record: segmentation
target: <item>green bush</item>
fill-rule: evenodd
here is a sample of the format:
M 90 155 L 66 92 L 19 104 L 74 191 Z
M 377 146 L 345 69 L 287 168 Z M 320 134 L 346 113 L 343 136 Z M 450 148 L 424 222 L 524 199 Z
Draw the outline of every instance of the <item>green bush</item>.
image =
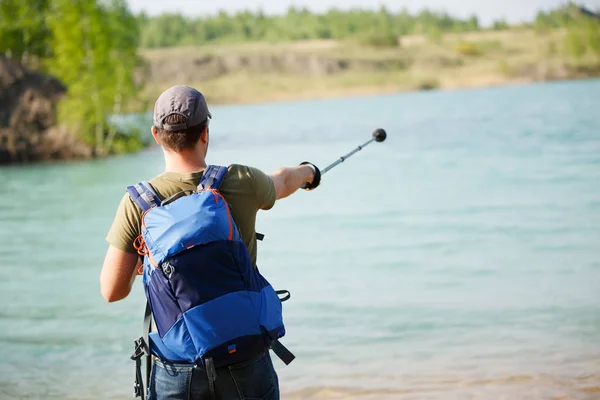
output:
M 392 32 L 374 32 L 359 37 L 359 43 L 365 45 L 375 47 L 398 47 L 400 43 L 397 36 Z
M 434 90 L 439 88 L 440 84 L 438 80 L 434 78 L 429 78 L 420 81 L 417 86 L 416 89 L 421 91 Z
M 454 47 L 455 51 L 463 56 L 467 56 L 472 57 L 479 56 L 483 54 L 483 50 L 476 43 L 464 41 L 457 43 Z
M 495 30 L 504 30 L 509 29 L 509 25 L 508 24 L 505 20 L 501 19 L 503 20 L 498 20 L 493 22 L 492 29 Z
M 124 154 L 139 151 L 146 147 L 150 145 L 150 140 L 147 138 L 142 136 L 140 129 L 134 129 L 129 132 L 125 133 L 121 132 L 117 132 L 115 135 L 113 145 L 110 151 L 114 154 Z
M 578 59 L 582 57 L 586 54 L 587 48 L 585 38 L 578 29 L 571 29 L 568 33 L 566 39 L 566 47 L 569 53 L 573 58 Z

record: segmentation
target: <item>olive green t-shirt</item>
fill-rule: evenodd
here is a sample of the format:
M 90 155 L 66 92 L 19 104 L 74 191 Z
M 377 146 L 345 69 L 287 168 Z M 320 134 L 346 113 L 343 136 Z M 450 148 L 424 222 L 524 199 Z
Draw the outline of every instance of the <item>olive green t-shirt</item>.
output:
M 268 210 L 274 205 L 276 198 L 274 185 L 271 179 L 264 173 L 258 169 L 242 165 L 234 164 L 228 167 L 228 171 L 219 190 L 225 199 L 231 206 L 232 216 L 241 233 L 242 239 L 248 248 L 255 266 L 257 257 L 256 244 L 255 224 L 257 211 L 261 209 Z M 131 200 L 130 196 L 126 193 L 121 200 L 114 220 L 106 238 L 110 244 L 126 252 L 135 253 L 133 243 L 136 237 L 140 235 L 142 210 Z M 203 171 L 184 174 L 166 172 L 149 181 L 157 194 L 162 200 L 172 195 L 185 190 L 194 190 L 200 182 Z

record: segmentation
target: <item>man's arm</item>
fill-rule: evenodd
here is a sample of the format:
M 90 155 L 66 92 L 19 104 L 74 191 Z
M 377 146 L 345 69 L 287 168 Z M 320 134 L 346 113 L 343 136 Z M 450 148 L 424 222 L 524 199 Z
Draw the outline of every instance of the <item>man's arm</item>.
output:
M 300 166 L 288 168 L 281 168 L 269 175 L 275 187 L 276 199 L 277 200 L 290 196 L 292 194 L 306 183 L 312 183 L 315 177 L 315 169 L 310 165 L 300 165 Z
M 112 245 L 109 245 L 101 272 L 100 279 L 101 292 L 106 301 L 113 302 L 124 299 L 130 292 L 137 273 L 138 267 L 141 263 L 137 254 L 123 251 Z
M 100 287 L 102 296 L 109 302 L 121 300 L 127 296 L 130 292 L 137 272 L 137 268 L 140 264 L 139 257 L 133 245 L 134 240 L 140 234 L 141 216 L 142 212 L 133 202 L 127 193 L 122 198 L 116 213 L 114 220 L 106 238 L 109 244 L 102 269 L 100 275 Z

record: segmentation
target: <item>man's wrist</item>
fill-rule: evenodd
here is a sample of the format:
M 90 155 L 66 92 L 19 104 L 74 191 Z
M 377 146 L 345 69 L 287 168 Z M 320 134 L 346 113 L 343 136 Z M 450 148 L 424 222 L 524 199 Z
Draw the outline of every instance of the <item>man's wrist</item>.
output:
M 311 164 L 305 164 L 301 166 L 304 167 L 309 167 L 305 169 L 307 170 L 305 182 L 310 183 L 312 183 L 314 179 L 316 172 L 316 168 Z

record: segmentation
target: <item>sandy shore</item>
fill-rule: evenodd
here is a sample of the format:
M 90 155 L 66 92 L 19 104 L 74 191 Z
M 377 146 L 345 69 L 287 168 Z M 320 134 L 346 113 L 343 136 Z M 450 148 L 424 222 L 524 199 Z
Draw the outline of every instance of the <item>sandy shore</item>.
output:
M 388 387 L 378 387 L 363 388 L 359 385 L 352 387 L 331 386 L 321 387 L 310 387 L 294 391 L 282 391 L 282 399 L 297 400 L 322 400 L 345 399 L 370 400 L 391 400 L 395 399 L 412 400 L 435 399 L 487 399 L 491 400 L 506 399 L 528 399 L 532 400 L 551 399 L 557 400 L 561 399 L 596 400 L 600 398 L 600 375 L 584 376 L 579 378 L 550 376 L 544 375 L 536 376 L 517 375 L 494 379 L 470 379 L 458 380 L 450 379 L 411 381 L 404 381 L 399 376 L 397 381 L 389 382 Z M 369 380 L 362 386 L 369 386 Z

